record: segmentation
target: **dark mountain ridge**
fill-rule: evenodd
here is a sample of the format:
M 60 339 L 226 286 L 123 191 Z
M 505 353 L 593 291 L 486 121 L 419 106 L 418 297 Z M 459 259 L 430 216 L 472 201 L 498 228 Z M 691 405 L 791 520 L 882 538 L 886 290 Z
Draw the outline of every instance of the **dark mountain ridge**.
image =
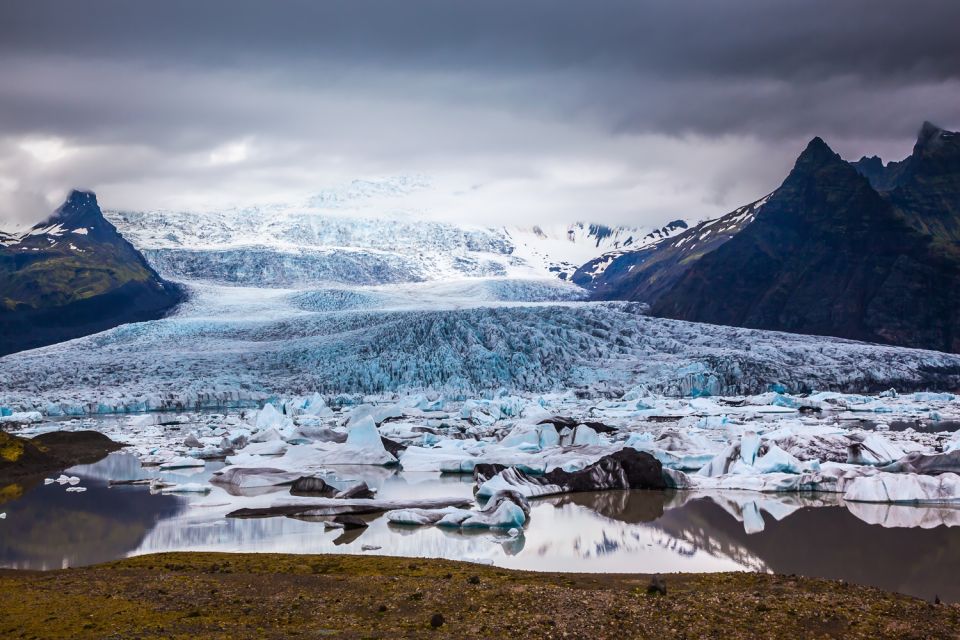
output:
M 94 333 L 125 323 L 160 318 L 185 298 L 180 286 L 162 280 L 136 249 L 119 234 L 114 226 L 104 218 L 93 193 L 75 190 L 50 217 L 23 234 L 0 234 L 0 356 Z
M 593 284 L 596 297 L 633 299 L 650 303 L 654 315 L 694 321 L 840 337 L 960 353 L 960 136 L 925 123 L 910 158 L 886 165 L 878 158 L 865 158 L 855 163 L 845 162 L 818 137 L 809 143 L 783 184 L 767 198 L 752 205 L 752 214 L 686 256 L 677 257 L 679 249 L 704 237 L 701 225 L 648 250 L 626 276 L 617 271 Z M 736 212 L 716 221 L 731 220 Z

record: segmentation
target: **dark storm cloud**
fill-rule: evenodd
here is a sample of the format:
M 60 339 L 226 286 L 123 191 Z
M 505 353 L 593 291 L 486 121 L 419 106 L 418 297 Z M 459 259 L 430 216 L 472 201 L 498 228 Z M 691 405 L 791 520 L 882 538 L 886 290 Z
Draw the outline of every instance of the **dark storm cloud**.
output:
M 69 179 L 105 187 L 132 206 L 144 206 L 162 190 L 230 189 L 237 181 L 292 190 L 331 172 L 385 174 L 419 171 L 435 174 L 455 165 L 464 180 L 503 187 L 502 195 L 485 204 L 555 198 L 557 214 L 624 220 L 719 213 L 773 187 L 807 138 L 820 134 L 845 156 L 874 153 L 901 158 L 924 118 L 955 127 L 960 121 L 960 2 L 946 1 L 727 0 L 723 2 L 393 1 L 222 1 L 33 0 L 0 4 L 0 135 L 7 139 L 0 165 L 20 203 Z M 54 137 L 73 149 L 35 167 L 24 161 L 24 137 Z M 222 148 L 234 148 L 237 161 L 205 162 L 223 156 Z M 570 191 L 570 182 L 586 172 L 593 182 Z M 669 185 L 653 195 L 648 186 L 655 183 Z

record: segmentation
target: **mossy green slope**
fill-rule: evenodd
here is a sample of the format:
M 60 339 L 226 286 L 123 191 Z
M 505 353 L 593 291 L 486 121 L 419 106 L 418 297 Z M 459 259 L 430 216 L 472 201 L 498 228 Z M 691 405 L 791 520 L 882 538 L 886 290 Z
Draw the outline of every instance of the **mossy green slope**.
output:
M 6 235 L 0 243 L 0 331 L 0 355 L 93 333 L 126 322 L 159 318 L 181 300 L 183 295 L 180 288 L 161 279 L 140 254 L 102 215 L 94 193 L 74 191 L 63 205 L 47 220 L 20 236 Z

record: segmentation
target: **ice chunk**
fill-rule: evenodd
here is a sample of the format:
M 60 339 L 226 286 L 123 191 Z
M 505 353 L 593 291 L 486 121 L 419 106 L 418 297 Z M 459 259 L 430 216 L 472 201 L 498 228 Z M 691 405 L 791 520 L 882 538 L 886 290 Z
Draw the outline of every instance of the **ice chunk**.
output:
M 847 483 L 843 499 L 858 502 L 901 503 L 943 503 L 960 502 L 960 475 L 952 473 L 945 473 L 938 476 L 881 472 L 873 475 L 854 478 Z
M 231 485 L 240 488 L 255 488 L 291 484 L 298 478 L 299 474 L 275 468 L 261 468 L 229 467 L 213 474 L 210 481 L 219 484 Z
M 247 442 L 254 443 L 262 443 L 283 440 L 283 437 L 276 427 L 271 426 L 249 437 Z
M 663 477 L 661 464 L 649 454 L 629 448 L 625 448 L 608 455 L 580 470 L 571 472 L 563 469 L 554 469 L 542 475 L 532 475 L 513 467 L 507 468 L 480 485 L 477 492 L 477 496 L 491 496 L 502 490 L 516 490 L 528 498 L 538 496 L 572 492 L 629 489 L 666 488 L 666 482 Z
M 766 453 L 756 459 L 753 465 L 754 470 L 759 473 L 771 473 L 775 472 L 792 473 L 802 473 L 805 469 L 803 464 L 790 454 L 774 444 L 768 444 Z
M 905 452 L 900 448 L 883 437 L 874 433 L 854 433 L 849 436 L 851 442 L 848 446 L 848 463 L 866 465 L 884 465 L 895 461 L 905 456 Z
M 560 436 L 553 424 L 532 424 L 525 422 L 516 425 L 500 444 L 505 447 L 514 447 L 530 451 L 539 451 L 545 448 L 560 444 Z
M 13 412 L 8 415 L 4 415 L 0 416 L 0 423 L 26 424 L 42 422 L 43 421 L 43 417 L 41 413 L 37 411 L 28 411 L 24 412 Z
M 385 514 L 388 521 L 394 524 L 421 525 L 431 524 L 442 527 L 515 529 L 524 525 L 529 515 L 530 507 L 525 497 L 516 491 L 504 490 L 494 494 L 483 508 L 478 510 L 470 510 L 451 507 L 440 509 L 406 509 L 390 511 Z
M 582 424 L 575 427 L 573 431 L 572 444 L 574 446 L 583 446 L 600 444 L 601 440 L 598 433 L 593 429 L 586 425 Z
M 930 475 L 937 475 L 943 473 L 960 473 L 960 450 L 949 450 L 944 453 L 928 455 L 921 452 L 911 453 L 895 462 L 881 467 L 880 471 L 899 473 L 916 473 Z
M 309 416 L 324 417 L 332 416 L 333 412 L 329 407 L 321 394 L 315 393 L 302 404 L 302 413 Z
M 741 438 L 739 456 L 741 461 L 745 464 L 752 466 L 756 460 L 757 455 L 760 447 L 760 437 L 755 431 L 746 431 Z
M 191 457 L 182 456 L 178 456 L 169 459 L 161 463 L 158 467 L 162 470 L 167 470 L 197 467 L 204 467 L 205 463 L 203 460 Z
M 351 419 L 351 425 L 347 433 L 346 445 L 354 447 L 376 449 L 384 449 L 380 434 L 372 417 L 367 416 L 355 422 Z

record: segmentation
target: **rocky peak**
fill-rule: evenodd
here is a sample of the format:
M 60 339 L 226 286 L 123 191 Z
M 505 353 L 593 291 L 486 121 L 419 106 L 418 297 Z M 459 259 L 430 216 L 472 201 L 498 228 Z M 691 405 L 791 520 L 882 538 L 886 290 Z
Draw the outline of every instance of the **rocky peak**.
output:
M 814 170 L 838 160 L 842 161 L 839 155 L 834 152 L 818 135 L 812 139 L 798 158 L 795 164 L 794 170 L 804 169 L 809 170 Z
M 115 232 L 115 228 L 104 217 L 97 201 L 96 195 L 91 191 L 73 189 L 62 205 L 48 218 L 33 228 L 38 229 L 58 224 L 69 230 L 87 229 L 87 233 L 97 235 L 102 232 Z

